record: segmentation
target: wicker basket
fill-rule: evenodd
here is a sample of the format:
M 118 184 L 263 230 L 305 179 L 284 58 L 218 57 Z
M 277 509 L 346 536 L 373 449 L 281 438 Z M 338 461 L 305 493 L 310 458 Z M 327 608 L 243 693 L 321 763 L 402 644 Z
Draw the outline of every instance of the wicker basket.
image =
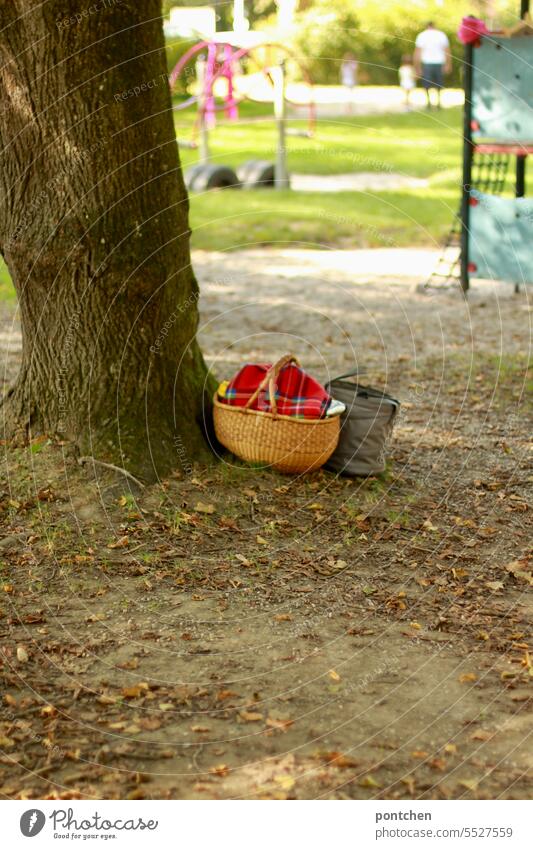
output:
M 242 460 L 270 465 L 278 471 L 288 473 L 302 473 L 320 468 L 329 458 L 337 446 L 340 429 L 340 416 L 320 419 L 303 419 L 278 414 L 275 397 L 276 381 L 281 369 L 291 362 L 299 363 L 293 355 L 286 355 L 271 367 L 261 384 L 242 408 L 220 403 L 215 392 L 214 401 L 214 425 L 217 438 L 226 448 Z M 268 384 L 272 413 L 252 410 L 251 406 L 261 392 Z

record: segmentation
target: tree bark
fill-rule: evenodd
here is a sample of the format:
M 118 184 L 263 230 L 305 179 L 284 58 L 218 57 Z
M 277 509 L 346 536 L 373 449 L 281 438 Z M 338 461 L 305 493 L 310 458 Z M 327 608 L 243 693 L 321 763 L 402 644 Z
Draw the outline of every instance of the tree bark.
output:
M 2 405 L 7 432 L 59 434 L 75 443 L 81 452 L 123 466 L 146 480 L 207 455 L 201 428 L 204 400 L 210 395 L 211 383 L 196 339 L 198 290 L 190 263 L 187 195 L 182 177 L 172 115 L 161 20 L 161 0 L 94 0 L 0 0 L 0 190 L 2 197 L 0 247 L 17 291 L 22 325 L 23 349 L 21 373 Z

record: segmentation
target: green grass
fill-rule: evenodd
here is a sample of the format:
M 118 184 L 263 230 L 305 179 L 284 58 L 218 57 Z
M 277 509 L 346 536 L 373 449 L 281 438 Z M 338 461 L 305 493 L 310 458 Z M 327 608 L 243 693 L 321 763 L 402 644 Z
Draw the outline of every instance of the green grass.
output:
M 10 275 L 4 262 L 0 255 L 0 301 L 12 301 L 16 300 L 16 296 L 14 288 L 11 281 Z
M 332 174 L 354 171 L 376 171 L 389 170 L 419 177 L 431 177 L 449 169 L 457 178 L 460 174 L 461 142 L 461 108 L 440 110 L 348 118 L 322 119 L 317 122 L 312 140 L 291 136 L 287 140 L 289 169 L 301 173 Z M 222 119 L 210 134 L 210 147 L 213 161 L 235 166 L 249 158 L 274 158 L 276 139 L 275 125 L 269 114 L 262 114 L 256 105 L 241 108 L 239 123 Z M 175 122 L 178 139 L 191 140 L 191 116 L 177 112 Z M 193 151 L 183 149 L 181 153 L 183 164 L 188 165 L 196 161 L 198 155 Z M 306 118 L 288 121 L 292 129 L 307 130 Z
M 279 245 L 301 247 L 385 247 L 419 245 L 436 246 L 445 236 L 458 204 L 461 167 L 461 109 L 319 120 L 312 140 L 289 136 L 287 142 L 289 171 L 310 174 L 335 174 L 353 172 L 393 172 L 429 180 L 427 187 L 375 192 L 303 192 L 262 190 L 248 191 L 232 190 L 191 195 L 192 246 L 197 249 L 226 250 L 259 245 Z M 248 159 L 275 159 L 276 131 L 269 106 L 247 104 L 240 112 L 240 122 L 234 123 L 221 119 L 209 138 L 213 162 L 235 167 Z M 178 139 L 190 139 L 194 113 L 191 109 L 174 114 Z M 15 294 L 5 266 L 0 260 L 0 300 L 14 299 Z M 183 149 L 181 157 L 184 168 L 196 163 L 197 152 Z M 306 129 L 306 119 L 289 121 L 293 128 Z
M 312 140 L 289 136 L 287 144 L 289 170 L 296 173 L 317 174 L 337 174 L 353 172 L 392 172 L 428 180 L 427 187 L 375 192 L 276 192 L 269 190 L 245 191 L 234 190 L 191 195 L 192 246 L 197 248 L 224 250 L 259 244 L 286 244 L 333 247 L 377 247 L 439 244 L 446 234 L 458 204 L 461 167 L 461 109 L 452 109 L 439 112 L 416 112 L 359 118 L 324 119 L 319 121 Z M 221 121 L 209 137 L 212 162 L 236 167 L 247 159 L 258 158 L 272 160 L 275 156 L 276 133 L 273 121 L 255 108 L 242 110 L 239 124 Z M 181 113 L 176 113 L 177 138 L 190 139 L 190 124 Z M 196 163 L 197 153 L 182 149 L 181 156 L 184 167 Z M 305 121 L 292 121 L 291 126 L 305 129 Z
M 272 245 L 316 248 L 321 247 L 397 247 L 409 245 L 437 245 L 449 229 L 456 203 L 454 191 L 442 189 L 422 197 L 411 191 L 369 193 L 301 193 L 260 191 L 243 193 L 229 190 L 191 197 L 192 246 L 196 248 L 215 250 L 224 250 L 263 245 Z

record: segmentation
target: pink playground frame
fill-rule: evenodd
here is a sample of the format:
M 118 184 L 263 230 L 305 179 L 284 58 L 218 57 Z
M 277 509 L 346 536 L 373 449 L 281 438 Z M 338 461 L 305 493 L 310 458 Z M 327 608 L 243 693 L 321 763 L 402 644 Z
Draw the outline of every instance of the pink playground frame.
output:
M 276 48 L 282 51 L 296 62 L 302 73 L 305 82 L 312 87 L 313 83 L 308 71 L 290 49 L 274 42 L 248 47 L 236 48 L 228 42 L 211 40 L 203 40 L 188 49 L 176 64 L 169 77 L 169 84 L 172 91 L 181 73 L 188 63 L 201 51 L 207 52 L 203 97 L 192 96 L 175 108 L 179 110 L 200 102 L 197 124 L 203 121 L 208 128 L 215 126 L 217 111 L 224 110 L 228 119 L 238 120 L 238 104 L 251 97 L 244 96 L 238 101 L 234 95 L 233 82 L 234 64 L 258 48 Z M 223 75 L 228 81 L 228 91 L 222 106 L 216 106 L 213 90 L 216 80 Z M 307 107 L 309 134 L 313 133 L 316 121 L 316 111 L 314 102 L 310 100 L 309 104 L 301 104 L 288 100 L 293 106 Z M 223 61 L 217 60 L 217 54 L 222 49 L 224 56 Z M 268 68 L 262 67 L 263 73 L 268 76 Z

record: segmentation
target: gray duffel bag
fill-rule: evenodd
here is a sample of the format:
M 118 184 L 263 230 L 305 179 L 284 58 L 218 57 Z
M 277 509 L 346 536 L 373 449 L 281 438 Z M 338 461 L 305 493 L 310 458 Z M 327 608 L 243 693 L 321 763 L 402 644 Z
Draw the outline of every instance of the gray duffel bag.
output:
M 378 474 L 384 471 L 386 466 L 386 445 L 391 436 L 395 418 L 400 406 L 399 402 L 391 396 L 378 390 L 347 379 L 357 376 L 358 372 L 350 372 L 337 377 L 326 384 L 326 389 L 333 397 L 346 405 L 346 410 L 341 416 L 341 429 L 338 445 L 326 464 L 325 469 L 349 476 L 365 476 Z

